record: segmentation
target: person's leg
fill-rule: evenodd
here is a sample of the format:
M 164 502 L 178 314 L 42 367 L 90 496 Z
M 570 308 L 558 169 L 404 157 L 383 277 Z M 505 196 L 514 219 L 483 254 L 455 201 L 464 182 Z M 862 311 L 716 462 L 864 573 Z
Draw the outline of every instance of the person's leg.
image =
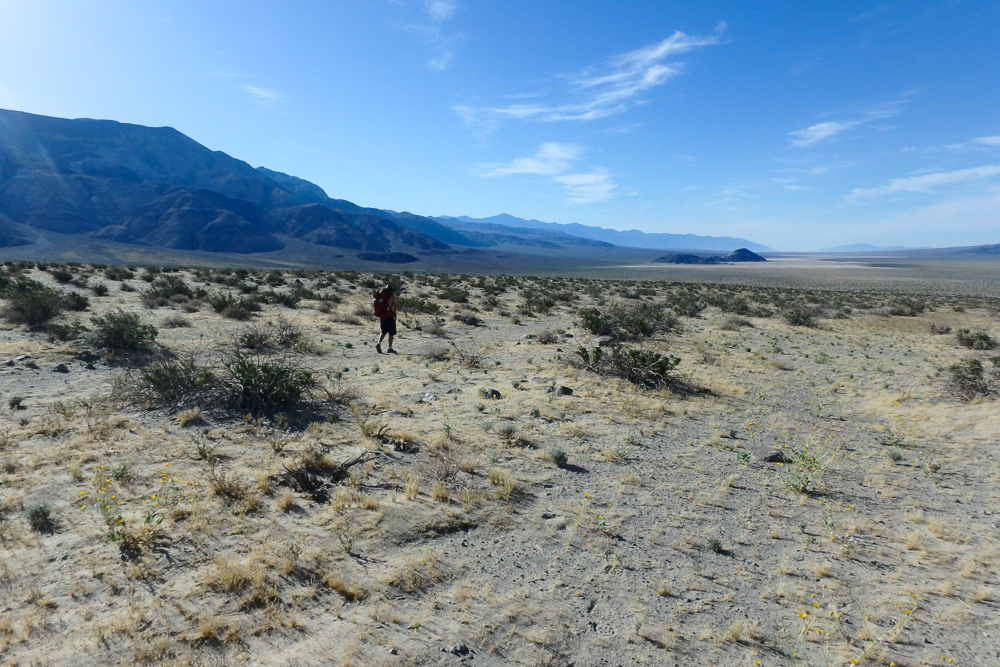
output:
M 390 334 L 389 336 L 388 334 L 388 349 L 392 350 L 393 346 L 393 340 L 394 336 Z

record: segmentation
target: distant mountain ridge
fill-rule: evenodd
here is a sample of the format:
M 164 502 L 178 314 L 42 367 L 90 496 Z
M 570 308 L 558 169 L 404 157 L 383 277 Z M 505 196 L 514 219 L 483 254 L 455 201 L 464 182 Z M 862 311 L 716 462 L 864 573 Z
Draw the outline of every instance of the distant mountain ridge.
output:
M 844 252 L 867 252 L 890 251 L 911 250 L 919 248 L 903 246 L 878 246 L 866 243 L 859 243 L 855 244 L 841 245 L 823 249 L 822 252 L 833 252 L 837 253 Z
M 436 220 L 450 226 L 453 221 L 464 223 L 500 225 L 514 227 L 553 231 L 621 246 L 656 249 L 689 249 L 725 251 L 730 252 L 742 247 L 758 252 L 770 252 L 771 248 L 742 238 L 703 236 L 689 234 L 647 233 L 636 230 L 622 231 L 573 223 L 555 223 L 521 219 L 506 213 L 486 218 L 473 218 L 466 216 L 437 216 Z
M 753 262 L 767 262 L 765 258 L 745 248 L 740 248 L 724 256 L 715 255 L 709 256 L 702 256 L 689 253 L 671 253 L 652 260 L 654 262 L 660 263 L 697 265 L 708 265 Z
M 320 186 L 297 177 L 263 167 L 256 168 L 223 152 L 211 150 L 169 126 L 156 128 L 107 120 L 57 118 L 0 109 L 0 247 L 32 245 L 51 232 L 171 250 L 243 253 L 265 253 L 280 250 L 292 240 L 333 249 L 353 251 L 356 258 L 373 261 L 415 261 L 421 255 L 436 255 L 500 246 L 553 250 L 584 246 L 603 248 L 624 245 L 641 248 L 686 248 L 730 250 L 740 246 L 767 249 L 744 240 L 691 235 L 647 234 L 634 230 L 626 232 L 574 224 L 547 223 L 504 215 L 486 219 L 432 217 L 359 206 L 347 200 L 331 198 Z

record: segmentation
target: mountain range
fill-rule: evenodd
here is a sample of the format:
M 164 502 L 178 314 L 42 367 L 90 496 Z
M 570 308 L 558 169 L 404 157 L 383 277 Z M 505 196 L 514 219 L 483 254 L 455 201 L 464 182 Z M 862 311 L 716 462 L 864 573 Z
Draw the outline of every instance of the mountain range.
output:
M 262 167 L 257 168 L 219 151 L 213 151 L 170 127 L 155 128 L 106 120 L 56 118 L 0 109 L 0 247 L 32 244 L 41 234 L 80 235 L 109 242 L 175 250 L 238 253 L 267 253 L 281 249 L 291 242 L 302 242 L 376 261 L 416 261 L 419 256 L 440 255 L 494 247 L 556 249 L 577 246 L 596 248 L 624 245 L 642 248 L 730 250 L 740 247 L 768 250 L 744 239 L 618 231 L 576 224 L 547 223 L 504 215 L 480 219 L 441 216 L 437 218 L 361 206 L 345 200 L 332 198 L 320 187 L 303 179 Z

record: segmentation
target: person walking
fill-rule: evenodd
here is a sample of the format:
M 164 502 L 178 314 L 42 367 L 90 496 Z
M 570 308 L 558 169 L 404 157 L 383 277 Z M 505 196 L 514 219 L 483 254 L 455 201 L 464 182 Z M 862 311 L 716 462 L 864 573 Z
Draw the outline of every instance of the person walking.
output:
M 376 345 L 376 350 L 379 354 L 383 354 L 382 345 L 383 340 L 388 336 L 388 347 L 385 353 L 392 354 L 398 354 L 393 348 L 393 340 L 397 332 L 396 327 L 396 317 L 397 307 L 394 287 L 387 285 L 377 290 L 373 294 L 372 304 L 373 308 L 373 315 L 380 319 L 380 336 Z

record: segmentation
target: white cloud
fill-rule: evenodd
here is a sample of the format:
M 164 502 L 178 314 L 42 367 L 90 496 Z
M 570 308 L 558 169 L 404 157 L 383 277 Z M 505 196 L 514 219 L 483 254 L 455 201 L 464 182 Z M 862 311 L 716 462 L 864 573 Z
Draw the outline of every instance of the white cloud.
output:
M 617 195 L 618 186 L 605 168 L 597 167 L 589 171 L 579 172 L 572 171 L 573 163 L 580 159 L 583 153 L 582 148 L 576 145 L 556 142 L 548 142 L 541 145 L 535 155 L 530 157 L 517 158 L 508 163 L 496 163 L 485 165 L 478 171 L 479 175 L 486 177 L 493 177 L 513 175 L 528 175 L 545 176 L 564 187 L 568 202 L 582 204 L 600 202 Z
M 420 21 L 406 25 L 404 29 L 415 34 L 422 40 L 429 45 L 433 54 L 428 64 L 432 69 L 441 70 L 446 69 L 454 57 L 452 46 L 456 38 L 445 34 L 443 23 L 453 18 L 459 7 L 458 3 L 453 0 L 422 0 L 419 6 L 423 16 Z
M 976 142 L 982 144 L 990 146 L 1000 146 L 1000 136 L 986 136 L 982 137 L 979 137 L 975 139 Z
M 515 159 L 509 163 L 486 165 L 481 173 L 485 176 L 498 176 L 518 174 L 555 175 L 567 171 L 571 163 L 580 157 L 582 151 L 578 146 L 549 141 L 541 146 L 535 156 Z
M 899 113 L 900 101 L 892 101 L 870 108 L 858 117 L 852 119 L 821 122 L 799 130 L 795 130 L 788 133 L 792 145 L 801 148 L 809 147 L 858 127 L 870 124 L 873 121 L 894 117 Z
M 244 90 L 250 94 L 258 104 L 265 106 L 271 106 L 280 100 L 280 95 L 278 92 L 268 89 L 246 85 L 243 86 Z
M 426 4 L 426 11 L 430 20 L 437 22 L 441 22 L 452 18 L 457 9 L 457 3 L 447 0 L 429 0 Z
M 850 199 L 864 199 L 899 193 L 923 193 L 930 192 L 939 186 L 986 179 L 996 175 L 1000 174 L 1000 164 L 995 164 L 971 168 L 892 179 L 888 184 L 874 188 L 855 188 L 850 195 Z
M 453 109 L 468 122 L 488 126 L 494 126 L 506 120 L 578 121 L 598 119 L 625 111 L 630 101 L 643 92 L 662 85 L 680 72 L 680 64 L 663 62 L 669 59 L 697 48 L 719 43 L 726 25 L 720 24 L 713 34 L 705 36 L 691 36 L 679 31 L 661 41 L 612 58 L 604 63 L 586 69 L 574 75 L 561 77 L 568 80 L 570 90 L 564 92 L 567 101 L 487 107 L 457 106 Z
M 613 197 L 616 193 L 617 185 L 606 170 L 602 168 L 598 168 L 588 173 L 579 173 L 557 176 L 554 180 L 562 184 L 566 187 L 568 201 L 572 203 L 587 204 L 606 200 Z
M 794 146 L 801 147 L 807 147 L 844 132 L 858 125 L 858 122 L 848 122 L 830 121 L 816 124 L 804 129 L 790 132 L 791 141 Z

